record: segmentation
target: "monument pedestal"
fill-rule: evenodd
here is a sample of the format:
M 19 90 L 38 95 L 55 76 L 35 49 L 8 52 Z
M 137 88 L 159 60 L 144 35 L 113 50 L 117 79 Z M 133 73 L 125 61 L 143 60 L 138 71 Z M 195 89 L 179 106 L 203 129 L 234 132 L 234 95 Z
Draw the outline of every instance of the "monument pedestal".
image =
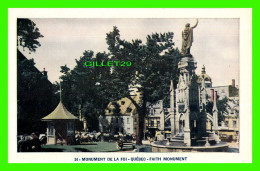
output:
M 191 114 L 190 107 L 193 102 L 190 98 L 194 98 L 189 92 L 193 90 L 191 86 L 192 86 L 192 80 L 195 75 L 195 71 L 197 63 L 195 62 L 193 57 L 191 56 L 193 55 L 183 56 L 182 58 L 178 64 L 178 67 L 180 71 L 179 81 L 178 82 L 176 92 L 176 117 L 174 118 L 174 122 L 170 122 L 172 123 L 172 135 L 174 134 L 173 138 L 180 133 L 183 133 L 183 143 L 187 146 L 191 146 L 191 127 L 190 129 L 191 121 Z M 185 122 L 181 123 L 180 122 L 182 121 L 181 120 Z M 183 118 L 181 119 L 181 117 L 185 117 Z
M 191 142 L 190 133 L 190 129 L 185 129 L 184 132 L 184 142 L 186 145 L 187 146 L 191 146 Z

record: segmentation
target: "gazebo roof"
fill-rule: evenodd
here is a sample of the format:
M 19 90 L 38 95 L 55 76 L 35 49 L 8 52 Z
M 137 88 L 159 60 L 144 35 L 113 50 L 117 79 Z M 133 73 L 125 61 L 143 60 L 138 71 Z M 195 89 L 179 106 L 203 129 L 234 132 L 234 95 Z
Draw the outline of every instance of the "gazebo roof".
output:
M 48 115 L 41 119 L 44 121 L 51 120 L 77 120 L 78 118 L 69 112 L 62 103 L 61 100 L 60 102 L 54 111 Z

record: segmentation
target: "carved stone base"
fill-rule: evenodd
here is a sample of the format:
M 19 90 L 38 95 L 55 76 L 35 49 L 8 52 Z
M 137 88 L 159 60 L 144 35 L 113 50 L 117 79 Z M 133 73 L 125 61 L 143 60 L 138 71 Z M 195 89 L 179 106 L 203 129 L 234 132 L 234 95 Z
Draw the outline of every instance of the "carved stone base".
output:
M 185 130 L 184 133 L 184 142 L 187 146 L 191 146 L 191 145 L 190 131 L 189 130 Z

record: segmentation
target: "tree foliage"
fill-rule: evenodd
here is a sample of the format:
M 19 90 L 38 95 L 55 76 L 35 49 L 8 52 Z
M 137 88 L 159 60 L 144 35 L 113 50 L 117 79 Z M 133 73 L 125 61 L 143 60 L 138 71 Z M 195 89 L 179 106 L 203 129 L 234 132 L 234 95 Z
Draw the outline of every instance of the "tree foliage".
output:
M 37 48 L 41 46 L 40 42 L 36 39 L 42 38 L 43 36 L 39 31 L 39 29 L 37 28 L 35 23 L 29 19 L 22 18 L 18 18 L 17 21 L 17 46 L 21 46 L 24 48 L 28 48 L 30 52 L 35 52 Z
M 132 61 L 132 67 L 114 67 L 112 76 L 114 85 L 113 87 L 114 91 L 117 91 L 117 98 L 128 97 L 136 107 L 138 116 L 137 139 L 137 144 L 142 144 L 141 140 L 143 136 L 144 119 L 147 113 L 146 105 L 148 101 L 152 104 L 165 97 L 165 95 L 169 93 L 170 80 L 172 79 L 175 85 L 177 84 L 178 76 L 178 64 L 180 55 L 179 50 L 174 48 L 173 33 L 171 32 L 161 34 L 157 33 L 154 33 L 146 37 L 146 42 L 144 45 L 141 40 L 137 39 L 131 41 L 121 40 L 118 28 L 114 27 L 112 32 L 107 33 L 107 44 L 113 60 L 124 61 Z M 129 86 L 136 87 L 142 94 L 142 104 L 137 104 L 132 98 Z
M 82 113 L 88 121 L 89 127 L 90 128 L 97 130 L 98 128 L 98 117 L 105 114 L 105 110 L 109 102 L 113 102 L 115 108 L 113 112 L 116 113 L 120 113 L 120 109 L 117 104 L 116 101 L 124 97 L 130 99 L 135 106 L 138 116 L 138 123 L 137 144 L 141 144 L 144 124 L 144 117 L 146 116 L 147 112 L 146 106 L 147 102 L 154 103 L 164 98 L 166 94 L 169 94 L 170 79 L 174 80 L 174 84 L 177 85 L 178 75 L 178 69 L 177 65 L 179 60 L 180 55 L 179 50 L 174 48 L 173 33 L 171 32 L 161 34 L 155 33 L 147 36 L 145 45 L 141 40 L 137 39 L 131 41 L 127 41 L 120 38 L 119 29 L 115 26 L 112 31 L 107 33 L 106 40 L 108 47 L 109 53 L 97 53 L 95 56 L 93 51 L 85 51 L 80 59 L 76 61 L 76 66 L 71 70 L 66 65 L 61 67 L 61 72 L 64 74 L 60 77 L 62 80 L 62 90 L 63 101 L 70 111 L 77 115 L 78 109 L 81 108 Z M 87 67 L 83 64 L 87 61 L 97 61 L 98 63 L 105 62 L 110 61 L 129 61 L 132 63 L 131 67 L 127 66 L 97 67 L 95 66 Z M 130 87 L 134 87 L 138 89 L 139 92 L 142 92 L 142 98 L 141 103 L 137 103 L 132 96 Z
M 87 119 L 88 123 L 89 130 L 98 130 L 98 118 L 100 115 L 104 115 L 105 108 L 106 108 L 109 101 L 110 92 L 108 91 L 111 86 L 109 83 L 110 77 L 110 67 L 87 67 L 83 64 L 87 61 L 91 61 L 106 62 L 108 59 L 108 54 L 104 53 L 97 53 L 95 56 L 93 51 L 85 51 L 80 58 L 75 60 L 76 66 L 72 70 L 66 66 L 61 66 L 61 72 L 64 74 L 60 77 L 62 81 L 61 85 L 62 89 L 62 100 L 66 107 L 75 115 L 79 115 L 79 109 L 81 109 L 82 115 Z
M 58 101 L 58 96 L 55 95 L 56 90 L 52 83 L 49 82 L 46 76 L 45 76 L 35 67 L 35 63 L 33 59 L 27 59 L 17 50 L 17 85 L 18 120 L 18 133 L 23 134 L 25 133 L 30 134 L 36 131 L 44 133 L 47 130 L 44 124 L 40 119 L 53 111 L 56 106 Z
M 231 108 L 229 104 L 230 99 L 227 97 L 222 98 L 224 99 L 218 100 L 217 101 L 218 117 L 218 122 L 220 123 L 225 120 L 225 114 L 226 116 L 229 112 L 229 111 Z
M 231 108 L 231 106 L 229 104 L 230 101 L 233 101 L 227 97 L 225 97 L 219 100 L 217 100 L 218 117 L 218 119 L 219 124 L 223 121 L 225 120 L 225 114 L 226 116 L 229 112 Z M 211 114 L 212 115 L 213 115 L 213 111 L 212 113 L 213 107 L 213 102 L 208 102 L 206 106 L 206 112 Z

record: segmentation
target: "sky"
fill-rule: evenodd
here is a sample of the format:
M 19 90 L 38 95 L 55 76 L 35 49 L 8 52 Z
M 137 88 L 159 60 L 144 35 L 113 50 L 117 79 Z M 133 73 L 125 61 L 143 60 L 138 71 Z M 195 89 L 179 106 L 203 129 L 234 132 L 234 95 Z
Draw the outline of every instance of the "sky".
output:
M 113 26 L 117 26 L 120 32 L 121 38 L 129 41 L 135 39 L 141 39 L 145 43 L 147 34 L 155 33 L 174 32 L 174 37 L 175 47 L 181 49 L 182 37 L 181 35 L 186 23 L 190 23 L 192 27 L 196 23 L 196 19 L 157 18 L 119 19 L 113 18 L 109 19 L 87 18 L 68 19 L 64 18 L 55 19 L 51 18 L 30 18 L 35 22 L 41 33 L 45 37 L 38 39 L 42 46 L 37 48 L 36 52 L 31 54 L 21 48 L 21 52 L 29 59 L 34 58 L 37 67 L 41 72 L 45 67 L 48 72 L 48 77 L 51 82 L 59 81 L 60 74 L 60 67 L 66 64 L 69 68 L 73 69 L 76 64 L 75 59 L 79 59 L 85 50 L 92 50 L 96 53 L 106 51 L 108 52 L 105 38 L 107 33 L 113 30 Z M 230 85 L 232 79 L 236 79 L 236 85 L 239 85 L 239 19 L 204 19 L 200 18 L 197 26 L 193 32 L 193 43 L 191 49 L 191 53 L 197 62 L 196 74 L 200 75 L 202 66 L 205 65 L 207 74 L 212 78 L 213 86 L 217 86 Z

